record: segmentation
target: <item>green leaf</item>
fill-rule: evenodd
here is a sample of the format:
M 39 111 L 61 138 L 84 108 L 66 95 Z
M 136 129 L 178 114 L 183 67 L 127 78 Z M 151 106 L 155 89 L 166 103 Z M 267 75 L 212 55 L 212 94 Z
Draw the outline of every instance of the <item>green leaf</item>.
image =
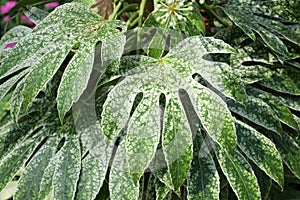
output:
M 276 148 L 274 143 L 262 134 L 255 130 L 255 129 L 240 121 L 236 120 L 235 124 L 237 129 L 237 143 L 240 148 L 247 156 L 249 158 L 262 170 L 271 178 L 279 184 L 283 189 L 284 185 L 284 178 L 283 167 L 280 154 Z
M 156 196 L 156 200 L 164 200 L 167 196 L 170 191 L 170 188 L 163 184 L 159 182 L 158 181 L 155 185 Z
M 245 199 L 249 200 L 256 199 L 260 199 L 260 195 L 259 186 L 255 175 L 250 165 L 247 161 L 242 155 L 242 154 L 236 151 L 232 154 L 229 153 L 225 150 L 217 146 L 216 149 L 216 154 L 221 168 L 228 181 L 234 192 L 239 199 Z
M 113 200 L 137 200 L 139 196 L 139 188 L 134 181 L 133 181 L 129 171 L 130 167 L 128 162 L 128 158 L 125 151 L 124 140 L 118 147 L 118 149 L 115 155 L 114 161 L 111 168 L 110 175 L 109 183 L 110 197 Z
M 280 121 L 277 117 L 276 115 L 269 105 L 262 100 L 251 96 L 248 96 L 246 105 L 243 105 L 237 102 L 231 101 L 233 100 L 228 100 L 227 103 L 228 106 L 231 111 L 249 120 L 254 123 L 263 127 L 269 130 L 276 132 L 277 134 L 281 134 L 282 132 L 282 127 Z
M 17 42 L 25 36 L 31 33 L 32 31 L 33 30 L 25 26 L 19 25 L 14 27 L 5 33 L 2 37 L 0 41 L 0 48 L 1 50 L 5 48 L 6 45 L 15 42 Z
M 280 153 L 283 160 L 288 167 L 292 172 L 293 174 L 299 178 L 300 178 L 300 164 L 299 166 L 300 160 L 300 148 L 299 146 L 294 139 L 287 134 L 286 133 L 281 135 L 281 137 L 274 135 L 274 141 L 276 145 L 276 146 Z
M 31 160 L 23 173 L 18 184 L 18 188 L 19 188 L 14 198 L 22 200 L 23 199 L 38 199 L 38 197 L 40 190 L 40 184 L 42 180 L 44 173 L 44 171 L 48 165 L 50 160 L 55 153 L 56 147 L 57 149 L 58 140 L 57 140 L 53 138 L 49 138 L 46 142 L 39 150 L 36 154 Z
M 188 199 L 193 200 L 201 200 L 199 199 L 206 200 L 204 199 L 218 200 L 219 198 L 220 187 L 219 176 L 214 162 L 212 157 L 209 152 L 208 148 L 204 142 L 199 136 L 194 137 L 194 154 L 192 163 L 187 182 L 188 195 Z
M 164 122 L 165 120 L 164 129 L 162 135 L 162 143 L 164 151 L 166 161 L 168 165 L 169 172 L 171 176 L 172 184 L 175 191 L 179 190 L 186 177 L 189 170 L 192 157 L 192 136 L 187 117 L 183 111 L 183 105 L 180 103 L 179 96 L 173 96 L 166 104 L 165 116 Z M 165 128 L 169 126 L 171 128 Z
M 107 162 L 104 162 L 97 158 L 90 155 L 88 155 L 82 162 L 81 174 L 79 180 L 76 193 L 76 199 L 80 200 L 81 199 L 89 199 L 93 200 L 99 192 L 105 178 L 108 163 L 109 159 L 103 160 Z
M 67 139 L 66 143 L 58 153 L 58 159 L 56 162 L 55 170 L 53 176 L 53 181 L 52 183 L 54 194 L 55 199 L 74 199 L 75 195 L 76 188 L 79 177 L 81 166 L 81 152 L 80 143 L 78 137 L 74 136 L 69 136 L 71 137 Z M 69 134 L 74 134 L 74 132 L 70 132 Z
M 261 99 L 269 105 L 273 110 L 276 114 L 280 120 L 282 122 L 294 129 L 296 130 L 300 130 L 299 129 L 298 125 L 293 116 L 293 115 L 289 109 L 276 97 L 268 93 L 261 90 L 256 89 L 252 88 L 252 89 L 248 91 L 253 95 L 251 96 L 255 96 Z
M 23 143 L 18 146 L 11 152 L 1 160 L 0 167 L 0 181 L 1 179 L 0 186 L 0 191 L 5 187 L 6 183 L 13 179 L 13 178 L 17 172 L 25 163 L 27 161 L 34 151 L 34 150 L 39 144 L 42 140 L 44 136 L 45 137 L 42 131 L 40 131 L 40 134 L 35 135 L 35 136 L 28 139 Z
M 259 83 L 264 86 L 266 87 L 282 93 L 296 95 L 300 95 L 300 81 L 299 76 L 300 78 L 300 72 L 297 70 L 291 67 L 287 66 L 282 66 L 282 68 L 280 68 L 276 69 L 276 73 L 273 74 L 270 78 L 261 80 Z
M 24 12 L 25 15 L 36 25 L 40 23 L 43 19 L 47 17 L 49 13 L 46 11 L 36 7 L 35 7 L 28 6 L 23 8 Z
M 92 69 L 93 59 L 93 53 L 96 43 L 100 41 L 109 43 L 110 42 L 114 43 L 117 40 L 110 40 L 113 35 L 118 34 L 126 29 L 123 22 L 111 21 L 107 22 L 101 17 L 79 3 L 70 3 L 60 6 L 52 12 L 41 22 L 35 27 L 32 33 L 21 39 L 16 46 L 3 60 L 0 72 L 0 75 L 7 75 L 25 67 L 30 67 L 30 71 L 28 75 L 25 79 L 23 91 L 18 95 L 23 96 L 23 100 L 19 97 L 21 105 L 27 110 L 39 92 L 43 90 L 48 82 L 52 79 L 59 69 L 68 54 L 72 51 L 74 54 L 72 59 L 67 65 L 63 79 L 60 85 L 57 99 L 60 118 L 62 122 L 65 114 L 70 108 L 73 103 L 79 98 L 85 88 Z M 79 84 L 74 85 L 74 81 Z M 64 101 L 62 106 L 62 98 Z M 104 46 L 109 48 L 109 45 Z M 123 48 L 118 50 L 123 51 Z M 29 66 L 27 63 L 31 63 Z M 78 73 L 84 73 L 79 75 Z

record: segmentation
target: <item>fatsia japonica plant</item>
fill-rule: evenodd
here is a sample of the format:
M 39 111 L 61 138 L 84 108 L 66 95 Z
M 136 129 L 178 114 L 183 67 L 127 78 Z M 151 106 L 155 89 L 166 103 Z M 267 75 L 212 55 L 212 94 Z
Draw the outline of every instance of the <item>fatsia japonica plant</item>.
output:
M 16 6 L 36 24 L 33 29 L 22 26 L 17 26 L 7 31 L 0 40 L 0 94 L 1 100 L 0 121 L 0 199 L 106 199 L 117 200 L 188 199 L 192 200 L 211 199 L 294 199 L 300 196 L 300 70 L 299 1 L 287 0 L 214 0 L 210 1 L 166 0 L 141 1 L 107 0 L 76 0 L 63 4 L 49 13 L 38 8 L 39 0 L 20 1 Z M 13 41 L 18 44 L 12 48 L 4 48 Z

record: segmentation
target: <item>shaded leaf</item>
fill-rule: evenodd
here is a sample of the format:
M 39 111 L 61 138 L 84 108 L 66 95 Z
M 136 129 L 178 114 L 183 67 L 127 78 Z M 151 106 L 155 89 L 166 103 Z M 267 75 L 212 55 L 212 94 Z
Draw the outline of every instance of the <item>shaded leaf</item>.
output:
M 240 121 L 236 121 L 237 133 L 237 143 L 240 148 L 247 156 L 249 158 L 263 171 L 275 181 L 283 188 L 284 186 L 284 178 L 283 167 L 280 154 L 276 148 L 274 143 L 262 134 L 256 131 L 255 129 Z

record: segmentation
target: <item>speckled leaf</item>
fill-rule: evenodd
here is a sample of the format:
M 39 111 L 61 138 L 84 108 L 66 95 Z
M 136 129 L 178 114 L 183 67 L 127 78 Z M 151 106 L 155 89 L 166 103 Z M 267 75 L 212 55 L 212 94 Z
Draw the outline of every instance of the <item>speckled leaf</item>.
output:
M 228 99 L 227 104 L 230 110 L 235 113 L 265 128 L 273 131 L 277 133 L 277 134 L 281 134 L 282 132 L 282 127 L 280 121 L 277 117 L 276 114 L 269 105 L 262 100 L 254 97 L 248 96 L 246 105 L 243 105 L 239 103 L 229 100 Z
M 213 59 L 206 54 L 225 53 L 234 53 L 235 51 L 233 48 L 222 41 L 217 39 L 211 38 L 190 37 L 183 43 L 178 44 L 175 48 L 173 48 L 167 56 L 167 60 L 168 59 L 175 63 L 189 66 L 192 73 L 196 73 L 200 75 L 210 84 L 225 95 L 231 98 L 241 102 L 245 102 L 246 98 L 243 84 L 239 77 L 233 73 L 231 68 L 227 64 L 220 62 L 213 61 Z M 209 60 L 202 59 L 204 55 L 208 57 Z
M 237 143 L 240 148 L 247 156 L 249 158 L 262 170 L 282 187 L 283 189 L 284 185 L 284 178 L 283 167 L 280 154 L 276 148 L 274 143 L 262 134 L 257 131 L 253 128 L 246 124 L 240 121 L 236 121 L 235 125 L 237 129 Z
M 255 19 L 252 15 L 248 15 L 235 9 L 233 9 L 229 7 L 227 9 L 225 6 L 224 10 L 225 12 L 235 24 L 241 28 L 248 36 L 254 40 L 256 39 L 254 32 L 258 33 L 259 35 L 267 46 L 274 51 L 287 57 L 289 56 L 289 53 L 286 46 L 285 45 L 277 36 L 272 33 L 268 31 L 263 27 L 258 25 L 256 21 L 257 20 L 262 20 L 260 19 Z M 249 19 L 253 19 L 254 20 L 249 20 Z M 260 22 L 263 23 L 263 21 Z
M 43 176 L 41 180 L 39 193 L 38 198 L 39 199 L 45 199 L 49 194 L 53 193 L 53 187 L 52 185 L 54 172 L 55 170 L 55 166 L 58 159 L 59 154 L 57 154 L 51 158 L 47 167 L 45 168 Z
M 203 51 L 202 55 L 212 52 L 215 53 L 230 53 L 231 48 L 219 40 L 215 40 L 211 38 L 193 37 L 185 40 L 172 50 L 163 59 L 158 59 L 142 56 L 134 56 L 124 57 L 121 61 L 120 66 L 134 65 L 137 67 L 131 69 L 123 74 L 124 78 L 112 89 L 107 98 L 103 108 L 101 124 L 103 134 L 107 136 L 112 141 L 121 134 L 121 130 L 125 131 L 126 135 L 122 136 L 122 143 L 118 148 L 118 152 L 113 164 L 110 179 L 111 186 L 110 190 L 113 198 L 134 199 L 138 191 L 137 184 L 144 171 L 150 164 L 150 162 L 153 157 L 159 141 L 161 127 L 160 123 L 161 110 L 159 106 L 159 98 L 161 94 L 165 94 L 166 104 L 165 116 L 163 120 L 163 140 L 162 144 L 166 160 L 169 165 L 167 171 L 171 178 L 172 184 L 166 183 L 170 189 L 173 185 L 175 192 L 186 178 L 192 156 L 191 145 L 191 138 L 192 134 L 189 125 L 189 112 L 185 111 L 183 104 L 187 104 L 179 96 L 180 90 L 185 91 L 196 111 L 207 133 L 225 149 L 229 151 L 235 150 L 236 140 L 234 122 L 232 117 L 223 100 L 213 92 L 192 79 L 193 71 L 192 59 L 197 60 L 200 64 L 207 63 L 202 68 L 214 67 L 216 63 L 212 61 L 207 61 L 189 54 L 189 50 L 192 46 L 193 51 Z M 136 96 L 142 93 L 142 97 L 139 103 L 134 103 Z M 122 177 L 123 185 L 115 182 L 116 177 Z M 129 194 L 127 187 L 132 188 Z M 133 105 L 135 105 L 131 115 L 130 114 Z M 126 197 L 119 197 L 120 193 Z
M 300 81 L 299 76 L 300 78 L 300 73 L 299 71 L 288 66 L 283 66 L 283 67 L 276 70 L 276 74 L 275 72 L 270 78 L 261 80 L 259 83 L 262 85 L 266 87 L 282 93 L 296 95 L 300 95 Z
M 160 136 L 160 109 L 158 101 L 159 97 L 155 95 L 155 88 L 150 87 L 148 88 L 144 87 L 143 89 L 147 92 L 132 116 L 131 120 L 130 120 L 128 125 L 127 134 L 125 138 L 125 143 L 126 153 L 128 157 L 129 170 L 132 176 L 134 182 L 137 183 L 146 168 L 148 167 L 158 145 Z
M 278 96 L 279 98 L 282 102 L 282 103 L 291 109 L 298 111 L 300 111 L 300 105 L 299 96 L 285 95 L 281 95 L 283 96 Z
M 273 110 L 276 114 L 280 120 L 282 122 L 287 125 L 296 130 L 300 130 L 299 129 L 298 125 L 293 116 L 292 112 L 276 97 L 268 93 L 261 90 L 256 89 L 252 88 L 250 92 L 252 95 L 257 97 L 261 99 L 269 105 Z
M 102 160 L 101 160 L 97 158 L 90 155 L 88 155 L 82 162 L 82 166 L 80 178 L 78 184 L 76 194 L 76 198 L 74 198 L 79 200 L 84 199 L 89 200 L 87 199 L 93 200 L 99 192 L 105 178 L 107 168 L 108 160 L 109 162 L 108 158 L 104 164 Z
M 22 91 L 24 87 L 24 79 L 20 81 L 13 92 L 12 96 L 10 100 L 10 112 L 14 121 L 17 121 L 19 113 L 20 113 L 23 100 L 23 96 L 19 94 L 22 92 Z
M 24 7 L 23 10 L 24 10 L 24 14 L 36 25 L 40 23 L 43 19 L 47 17 L 49 13 L 46 11 L 36 7 L 27 6 L 29 7 Z
M 73 103 L 77 101 L 80 96 L 83 92 L 87 85 L 89 77 L 93 67 L 94 57 L 94 49 L 93 42 L 84 44 L 86 45 L 80 46 L 76 54 L 72 58 L 64 72 L 60 85 L 58 89 L 57 100 L 57 108 L 59 112 L 59 116 L 61 121 L 63 121 L 64 116 L 70 109 Z
M 220 187 L 219 176 L 214 162 L 212 157 L 209 152 L 208 149 L 203 140 L 201 140 L 200 136 L 196 136 L 193 141 L 194 141 L 194 153 L 192 162 L 191 167 L 187 181 L 188 197 L 189 200 L 218 200 L 219 198 Z
M 19 188 L 14 198 L 15 199 L 21 199 L 19 200 L 28 199 L 38 199 L 38 197 L 40 189 L 40 184 L 42 180 L 44 173 L 44 171 L 48 165 L 50 160 L 55 153 L 56 148 L 58 143 L 56 139 L 50 138 L 49 138 L 45 144 L 41 147 L 37 153 L 32 159 L 29 163 L 22 175 L 20 179 L 18 184 L 18 188 Z
M 300 164 L 299 166 L 300 160 L 300 148 L 299 146 L 294 139 L 285 133 L 280 137 L 276 135 L 274 135 L 274 141 L 276 145 L 276 146 L 280 153 L 283 160 L 288 167 L 292 172 L 293 174 L 299 178 L 300 178 Z
M 248 0 L 232 0 L 227 3 L 231 6 L 236 7 L 237 7 L 241 10 L 247 13 L 251 13 L 252 12 L 258 14 L 262 14 L 265 16 L 273 17 L 274 18 L 278 18 L 282 20 L 289 20 L 294 22 L 298 22 L 300 17 L 299 12 L 297 12 L 300 5 L 298 0 L 279 0 L 281 1 L 273 0 L 264 1 Z
M 30 70 L 26 69 L 17 75 L 9 79 L 5 82 L 0 85 L 0 99 L 2 99 L 12 88 L 13 87 L 14 87 L 17 82 L 25 76 L 29 71 Z
M 165 122 L 163 131 L 162 142 L 165 156 L 171 176 L 173 186 L 176 192 L 177 191 L 185 179 L 189 170 L 192 157 L 192 136 L 188 121 L 183 110 L 184 110 L 178 96 L 176 97 L 174 94 L 173 98 L 169 99 L 166 105 L 166 111 Z
M 19 25 L 20 26 L 16 26 L 5 33 L 2 37 L 0 41 L 0 48 L 1 50 L 5 48 L 6 45 L 15 42 L 17 42 L 25 36 L 31 33 L 32 31 L 33 30 L 25 26 Z
M 266 17 L 262 17 L 262 12 L 264 16 L 270 14 L 271 18 L 277 17 L 279 16 L 273 16 L 268 12 L 271 10 L 269 6 L 273 4 L 277 5 L 277 1 L 261 1 L 259 2 L 251 0 L 234 0 L 227 3 L 223 9 L 232 21 L 238 26 L 251 38 L 255 41 L 255 31 L 261 37 L 263 41 L 269 48 L 284 56 L 278 56 L 278 58 L 282 60 L 287 58 L 292 55 L 288 51 L 286 46 L 283 42 L 278 36 L 282 36 L 288 40 L 292 39 L 293 42 L 299 38 L 295 32 L 291 31 L 281 23 Z M 286 6 L 292 4 L 285 1 Z
M 39 134 L 27 140 L 26 141 L 18 146 L 9 154 L 1 160 L 0 165 L 0 181 L 1 179 L 0 186 L 0 191 L 5 187 L 6 183 L 13 179 L 14 176 L 17 172 L 25 163 L 34 151 L 34 150 L 39 144 L 43 138 L 43 134 Z
M 78 137 L 74 136 L 70 136 L 67 140 L 65 144 L 59 152 L 58 159 L 56 163 L 55 170 L 53 176 L 53 181 L 52 183 L 54 194 L 55 199 L 72 199 L 75 197 L 75 193 L 81 167 L 81 154 L 80 143 Z M 69 134 L 74 134 L 74 132 L 70 132 Z
M 216 145 L 216 154 L 221 168 L 228 181 L 234 192 L 239 199 L 245 199 L 249 200 L 256 199 L 260 199 L 261 196 L 257 179 L 250 165 L 247 161 L 242 155 L 242 154 L 237 151 L 232 154 L 229 153 L 225 150 Z
M 126 28 L 122 22 L 112 21 L 105 23 L 103 18 L 79 3 L 67 3 L 57 8 L 52 12 L 33 29 L 32 33 L 22 38 L 9 54 L 2 60 L 0 74 L 2 75 L 20 68 L 30 67 L 30 71 L 25 80 L 23 91 L 20 93 L 24 98 L 22 106 L 27 109 L 41 90 L 43 90 L 46 85 L 53 77 L 58 70 L 68 54 L 72 50 L 75 54 L 66 69 L 66 73 L 60 86 L 58 107 L 62 121 L 64 115 L 70 108 L 73 102 L 77 100 L 86 86 L 86 83 L 90 73 L 93 60 L 92 53 L 97 42 L 104 40 L 113 35 L 124 31 Z M 61 106 L 62 98 L 65 100 L 65 106 Z M 76 79 L 80 84 L 73 84 Z M 85 65 L 91 67 L 76 67 Z M 26 64 L 31 62 L 31 65 Z M 77 80 L 80 76 L 80 81 Z
M 109 183 L 110 197 L 113 200 L 137 200 L 139 196 L 139 186 L 134 183 L 130 174 L 129 167 L 128 159 L 125 150 L 124 142 L 122 142 L 118 147 L 118 149 L 115 155 L 114 161 L 111 168 L 110 175 Z

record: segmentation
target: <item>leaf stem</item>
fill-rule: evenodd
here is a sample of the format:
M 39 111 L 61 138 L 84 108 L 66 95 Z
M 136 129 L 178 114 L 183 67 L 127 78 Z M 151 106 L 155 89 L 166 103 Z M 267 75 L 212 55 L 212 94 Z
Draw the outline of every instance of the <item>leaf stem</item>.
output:
M 146 3 L 146 0 L 142 0 L 141 5 L 140 3 L 139 13 L 139 17 L 138 26 L 141 27 L 142 25 L 144 12 Z
M 113 13 L 109 16 L 110 21 L 111 20 L 115 19 L 120 8 L 124 0 L 120 0 L 114 9 Z

